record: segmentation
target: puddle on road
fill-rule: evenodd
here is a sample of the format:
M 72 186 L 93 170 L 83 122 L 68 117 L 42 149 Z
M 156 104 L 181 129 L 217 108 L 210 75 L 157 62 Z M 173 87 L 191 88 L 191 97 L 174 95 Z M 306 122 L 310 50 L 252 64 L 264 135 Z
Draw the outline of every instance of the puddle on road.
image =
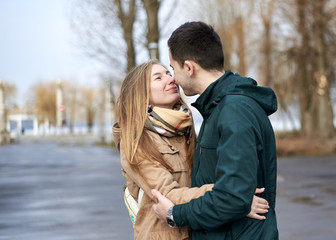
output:
M 291 201 L 295 203 L 300 203 L 309 205 L 314 206 L 320 206 L 323 204 L 319 202 L 318 203 L 315 199 L 315 196 L 300 196 L 298 197 L 290 198 L 290 202 Z
M 328 188 L 326 188 L 322 190 L 326 193 L 328 193 L 334 195 L 336 195 L 336 189 Z

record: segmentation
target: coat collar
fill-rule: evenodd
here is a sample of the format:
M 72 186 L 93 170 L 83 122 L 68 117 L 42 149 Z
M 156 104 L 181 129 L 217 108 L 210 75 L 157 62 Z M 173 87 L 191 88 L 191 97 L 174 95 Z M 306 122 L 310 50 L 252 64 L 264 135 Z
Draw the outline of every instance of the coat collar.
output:
M 217 80 L 208 86 L 204 92 L 199 96 L 195 102 L 191 104 L 194 107 L 199 111 L 204 119 L 208 118 L 210 115 L 213 109 L 220 101 L 226 94 L 226 90 L 229 85 L 233 82 L 234 78 L 230 77 L 234 75 L 230 70 L 227 70 L 224 75 L 223 75 Z

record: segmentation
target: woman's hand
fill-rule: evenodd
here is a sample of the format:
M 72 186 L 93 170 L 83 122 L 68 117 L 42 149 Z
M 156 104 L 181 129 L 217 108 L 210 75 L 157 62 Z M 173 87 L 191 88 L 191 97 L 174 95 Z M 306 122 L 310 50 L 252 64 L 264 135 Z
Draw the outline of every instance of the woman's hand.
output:
M 263 214 L 268 212 L 269 205 L 268 204 L 267 200 L 266 200 L 255 195 L 254 194 L 253 201 L 251 207 L 251 212 L 246 216 L 248 217 L 259 220 L 263 220 L 267 218 L 266 217 L 258 214 Z M 265 189 L 263 188 L 257 188 L 255 192 L 255 194 L 259 194 L 263 192 L 264 192 Z

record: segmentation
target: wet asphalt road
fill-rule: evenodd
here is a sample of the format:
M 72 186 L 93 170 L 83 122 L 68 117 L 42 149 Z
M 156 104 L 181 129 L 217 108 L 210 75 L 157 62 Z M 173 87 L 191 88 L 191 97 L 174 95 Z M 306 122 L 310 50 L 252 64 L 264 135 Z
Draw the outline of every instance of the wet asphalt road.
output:
M 0 146 L 0 240 L 120 240 L 133 239 L 133 230 L 122 197 L 122 189 L 124 182 L 120 169 L 119 157 L 116 150 L 104 147 L 99 147 L 77 138 L 74 143 L 72 139 L 45 141 L 28 139 L 22 139 L 20 143 L 7 146 Z M 336 240 L 336 156 L 325 157 L 309 157 L 279 158 L 278 163 L 279 180 L 278 184 L 277 207 L 278 225 L 280 233 L 280 239 L 285 240 L 307 239 Z
M 133 239 L 132 226 L 127 216 L 127 211 L 123 203 L 122 192 L 124 181 L 120 169 L 119 158 L 116 151 L 108 148 L 99 147 L 83 142 L 76 144 L 66 141 L 60 143 L 50 142 L 40 144 L 21 141 L 20 145 L 0 146 L 0 240 L 94 240 Z

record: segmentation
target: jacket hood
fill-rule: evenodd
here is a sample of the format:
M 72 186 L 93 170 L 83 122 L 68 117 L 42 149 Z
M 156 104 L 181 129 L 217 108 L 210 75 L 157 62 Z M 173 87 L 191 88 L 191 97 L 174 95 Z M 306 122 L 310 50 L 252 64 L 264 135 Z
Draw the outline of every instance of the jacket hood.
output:
M 121 130 L 118 124 L 119 123 L 115 123 L 113 126 L 112 130 L 113 132 L 114 141 L 116 146 L 118 150 L 119 151 L 120 151 L 120 147 L 121 135 Z
M 207 117 L 211 112 L 213 107 L 214 107 L 227 95 L 243 95 L 249 97 L 253 99 L 263 108 L 267 115 L 271 115 L 273 113 L 277 110 L 277 101 L 276 96 L 274 92 L 271 88 L 267 87 L 258 86 L 256 81 L 254 79 L 242 77 L 238 74 L 234 74 L 228 69 L 223 76 L 209 86 L 192 105 L 199 110 L 203 117 Z

